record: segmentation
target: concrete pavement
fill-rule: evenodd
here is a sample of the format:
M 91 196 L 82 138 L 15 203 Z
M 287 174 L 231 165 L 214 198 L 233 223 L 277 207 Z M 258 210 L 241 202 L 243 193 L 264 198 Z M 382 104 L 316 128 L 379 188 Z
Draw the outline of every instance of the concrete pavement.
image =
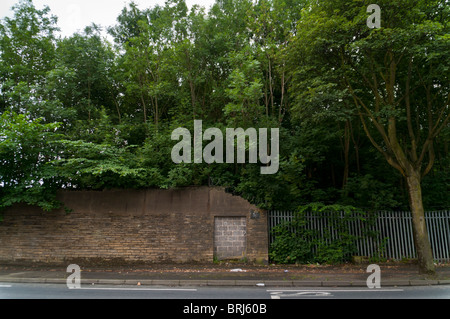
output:
M 86 267 L 80 266 L 80 273 L 81 285 L 133 285 L 173 286 L 238 286 L 247 287 L 254 286 L 277 287 L 367 287 L 367 279 L 372 273 L 367 271 L 367 265 L 356 265 L 350 264 L 334 266 L 324 265 L 276 265 L 263 266 L 247 264 L 228 263 L 218 264 L 162 264 L 135 266 Z M 450 285 L 450 264 L 438 265 L 436 277 L 431 278 L 418 274 L 417 266 L 413 264 L 389 263 L 380 263 L 380 283 L 382 287 L 433 285 Z M 34 266 L 0 265 L 0 283 L 54 283 L 67 284 L 67 278 L 73 273 L 67 271 L 67 266 Z

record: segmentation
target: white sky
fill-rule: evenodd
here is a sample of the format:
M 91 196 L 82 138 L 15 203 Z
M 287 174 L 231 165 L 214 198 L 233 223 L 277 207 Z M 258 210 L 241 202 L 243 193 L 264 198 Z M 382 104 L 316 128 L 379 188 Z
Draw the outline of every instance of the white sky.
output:
M 32 0 L 37 9 L 41 9 L 46 5 L 50 7 L 52 14 L 58 16 L 58 26 L 60 27 L 62 36 L 69 36 L 77 31 L 83 30 L 85 26 L 89 25 L 93 22 L 103 27 L 107 27 L 115 24 L 117 17 L 123 8 L 131 0 Z M 19 2 L 18 0 L 0 0 L 0 19 L 13 14 L 10 10 L 13 5 Z M 153 7 L 157 4 L 164 5 L 165 0 L 136 0 L 134 1 L 141 9 Z M 211 7 L 215 0 L 185 0 L 189 8 L 194 4 L 198 4 L 208 9 Z

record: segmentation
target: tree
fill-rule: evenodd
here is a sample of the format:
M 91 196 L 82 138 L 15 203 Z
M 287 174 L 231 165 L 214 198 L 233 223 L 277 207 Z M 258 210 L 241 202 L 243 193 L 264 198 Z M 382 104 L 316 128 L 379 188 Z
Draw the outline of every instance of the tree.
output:
M 37 114 L 34 115 L 39 117 L 39 111 L 36 106 L 23 101 L 20 97 L 25 90 L 28 94 L 33 94 L 37 100 L 41 99 L 42 88 L 45 84 L 46 74 L 54 67 L 55 45 L 55 32 L 58 30 L 56 26 L 57 18 L 50 14 L 50 9 L 47 7 L 41 10 L 37 10 L 34 6 L 31 0 L 22 0 L 13 7 L 14 17 L 5 17 L 0 25 L 0 85 L 1 99 L 0 110 L 10 109 L 17 112 L 30 111 Z M 31 110 L 24 109 L 29 106 Z
M 382 14 L 381 29 L 369 29 L 366 23 L 368 15 L 366 11 L 368 3 L 336 0 L 332 1 L 320 1 L 312 3 L 298 27 L 298 31 L 291 50 L 291 63 L 297 63 L 294 67 L 295 80 L 305 84 L 296 90 L 309 90 L 315 98 L 339 92 L 336 102 L 350 106 L 359 118 L 366 134 L 375 149 L 381 153 L 389 164 L 404 176 L 408 191 L 413 223 L 415 245 L 419 263 L 419 271 L 423 273 L 434 273 L 433 257 L 425 223 L 421 184 L 422 178 L 431 171 L 435 161 L 434 144 L 448 124 L 450 116 L 449 107 L 449 63 L 450 59 L 449 10 L 445 2 L 437 0 L 431 1 L 378 1 Z M 306 82 L 306 72 L 318 76 L 315 82 Z M 321 106 L 325 108 L 330 105 L 325 103 Z
M 286 68 L 286 59 L 285 50 L 288 46 L 289 40 L 296 30 L 295 26 L 300 17 L 300 13 L 306 1 L 295 1 L 295 2 L 283 0 L 259 0 L 255 4 L 248 18 L 248 25 L 252 32 L 252 42 L 264 75 L 264 104 L 266 109 L 265 113 L 277 118 L 279 123 L 281 123 L 286 113 L 288 102 L 287 89 L 289 80 Z
M 33 120 L 27 115 L 10 112 L 4 112 L 0 117 L 0 210 L 15 203 L 26 203 L 32 205 L 38 205 L 47 211 L 60 206 L 56 199 L 55 192 L 61 185 L 60 180 L 51 164 L 53 160 L 57 159 L 60 149 L 58 142 L 61 138 L 57 123 L 43 124 L 41 119 Z
M 56 60 L 55 67 L 48 75 L 48 88 L 53 92 L 53 97 L 61 101 L 65 108 L 71 108 L 77 111 L 76 119 L 84 119 L 89 121 L 97 116 L 101 106 L 110 108 L 114 111 L 116 110 L 114 99 L 116 98 L 112 93 L 112 84 L 107 81 L 110 80 L 109 71 L 113 63 L 115 57 L 113 51 L 107 44 L 102 41 L 100 34 L 100 28 L 94 24 L 86 27 L 83 33 L 77 33 L 67 38 L 60 40 L 56 51 Z
M 260 102 L 262 95 L 262 91 L 261 74 L 258 61 L 252 55 L 251 48 L 247 47 L 240 52 L 232 54 L 230 58 L 231 65 L 235 65 L 235 69 L 231 73 L 229 77 L 229 85 L 226 92 L 231 101 L 224 107 L 224 116 L 231 119 L 230 124 L 237 126 L 242 125 L 248 127 L 254 126 L 258 122 L 263 112 Z
M 148 119 L 152 117 L 156 130 L 163 114 L 171 106 L 172 98 L 176 91 L 177 79 L 174 73 L 173 58 L 175 42 L 180 33 L 179 26 L 185 18 L 187 9 L 185 2 L 181 1 L 167 1 L 164 7 L 158 5 L 153 8 L 141 10 L 133 3 L 123 10 L 118 19 L 119 25 L 109 29 L 110 34 L 114 36 L 118 48 L 123 52 L 118 61 L 118 68 L 122 69 L 123 75 L 121 81 L 129 104 L 137 105 L 138 109 L 129 110 L 131 113 L 140 112 L 144 123 L 147 124 Z

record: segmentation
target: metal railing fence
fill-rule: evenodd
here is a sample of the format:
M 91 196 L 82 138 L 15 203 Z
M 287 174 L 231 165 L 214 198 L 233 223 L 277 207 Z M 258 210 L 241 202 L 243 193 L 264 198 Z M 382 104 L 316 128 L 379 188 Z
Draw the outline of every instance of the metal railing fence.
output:
M 329 214 L 325 212 L 319 213 L 305 212 L 303 216 L 305 221 L 303 227 L 314 232 L 315 236 L 326 241 L 338 240 L 342 234 L 342 225 L 344 225 L 347 232 L 353 238 L 357 251 L 356 255 L 361 256 L 374 257 L 397 260 L 416 257 L 413 235 L 411 213 L 406 211 L 380 211 L 378 212 L 348 213 Z M 433 257 L 437 262 L 450 262 L 450 211 L 445 211 L 434 211 L 426 212 L 425 216 L 429 237 L 433 252 Z M 273 243 L 275 236 L 272 231 L 276 225 L 293 220 L 295 215 L 294 211 L 282 211 L 274 210 L 268 212 L 269 242 Z

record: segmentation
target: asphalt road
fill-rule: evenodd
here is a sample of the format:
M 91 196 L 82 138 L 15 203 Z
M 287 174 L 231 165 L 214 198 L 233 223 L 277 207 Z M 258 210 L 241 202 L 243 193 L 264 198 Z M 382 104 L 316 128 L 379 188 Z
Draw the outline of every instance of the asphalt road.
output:
M 357 288 L 346 287 L 338 288 L 299 288 L 245 287 L 166 287 L 144 286 L 111 286 L 99 285 L 81 286 L 81 288 L 70 289 L 64 284 L 36 284 L 14 283 L 0 283 L 0 299 L 185 299 L 189 300 L 210 299 L 242 300 L 293 299 L 450 299 L 450 285 L 419 286 L 376 288 L 371 289 L 363 287 Z

